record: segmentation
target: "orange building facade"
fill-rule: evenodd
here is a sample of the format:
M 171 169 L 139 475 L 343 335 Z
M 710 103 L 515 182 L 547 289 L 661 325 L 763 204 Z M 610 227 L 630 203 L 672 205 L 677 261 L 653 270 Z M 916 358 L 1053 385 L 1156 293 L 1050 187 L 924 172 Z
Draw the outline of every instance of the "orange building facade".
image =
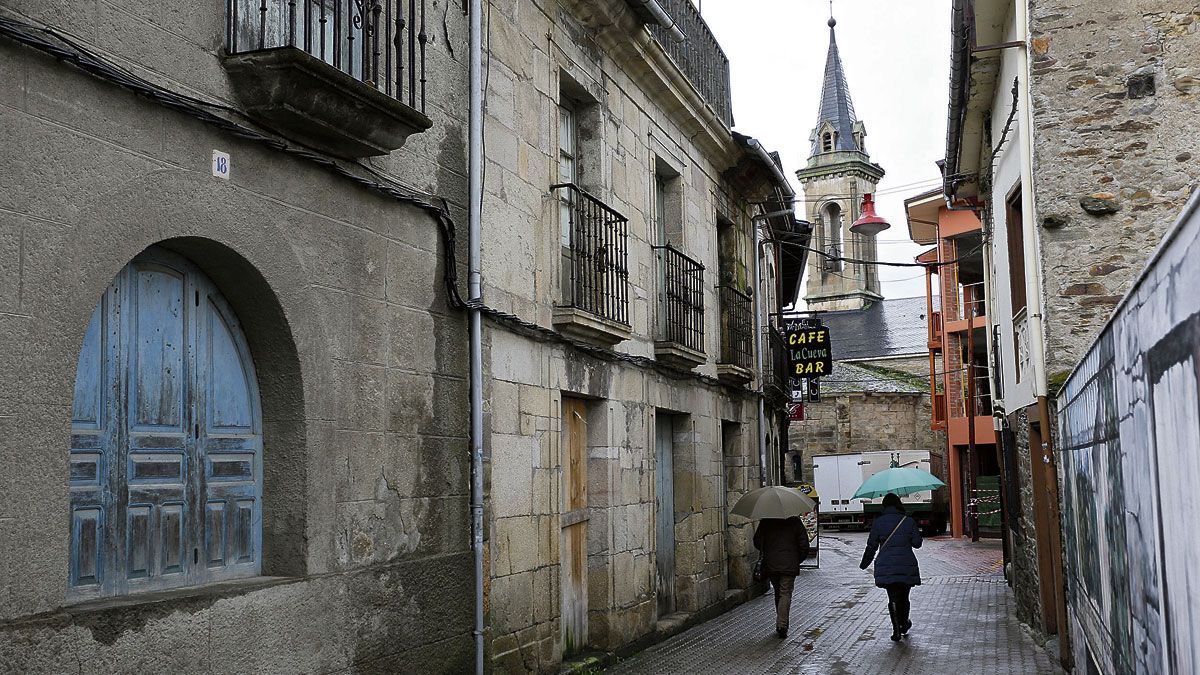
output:
M 932 428 L 946 433 L 952 536 L 999 536 L 1001 527 L 999 488 L 1000 465 L 992 414 L 991 384 L 988 363 L 988 324 L 981 222 L 974 211 L 948 209 L 939 189 L 905 200 L 910 236 L 916 243 L 933 247 L 916 258 L 925 265 L 926 275 L 930 385 L 933 399 Z

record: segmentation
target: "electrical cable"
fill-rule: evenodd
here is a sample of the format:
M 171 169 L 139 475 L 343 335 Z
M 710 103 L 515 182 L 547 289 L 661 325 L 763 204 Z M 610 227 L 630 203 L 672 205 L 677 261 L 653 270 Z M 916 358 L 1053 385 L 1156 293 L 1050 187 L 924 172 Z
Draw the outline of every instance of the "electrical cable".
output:
M 673 367 L 651 358 L 619 352 L 576 340 L 554 330 L 480 303 L 472 303 L 463 299 L 458 288 L 455 225 L 446 200 L 432 195 L 417 193 L 387 177 L 374 168 L 360 162 L 350 163 L 353 167 L 366 171 L 379 180 L 366 178 L 327 156 L 268 135 L 253 128 L 216 114 L 211 110 L 219 110 L 244 117 L 238 110 L 178 93 L 130 73 L 51 29 L 0 17 L 0 34 L 76 67 L 92 76 L 108 81 L 168 108 L 188 115 L 232 135 L 316 164 L 369 190 L 420 209 L 433 216 L 444 239 L 444 264 L 443 283 L 448 294 L 447 303 L 453 309 L 475 308 L 495 323 L 540 339 L 565 345 L 601 360 L 624 362 L 677 379 L 694 379 L 708 386 L 729 389 L 725 383 L 714 377 Z M 759 393 L 734 389 L 747 396 L 763 395 Z

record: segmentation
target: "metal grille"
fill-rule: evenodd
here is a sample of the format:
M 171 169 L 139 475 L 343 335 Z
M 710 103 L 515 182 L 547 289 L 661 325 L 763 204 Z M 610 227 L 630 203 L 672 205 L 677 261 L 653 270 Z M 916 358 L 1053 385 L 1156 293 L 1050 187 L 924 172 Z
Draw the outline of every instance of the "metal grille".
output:
M 723 284 L 718 287 L 721 306 L 721 363 L 731 364 L 744 368 L 751 368 L 753 355 L 753 326 L 752 297 L 729 285 Z
M 550 186 L 568 206 L 564 211 L 569 219 L 568 266 L 569 276 L 564 283 L 564 304 L 585 311 L 598 317 L 628 326 L 628 280 L 627 219 L 619 213 L 574 184 L 566 183 Z
M 426 82 L 425 68 L 427 35 L 425 25 L 425 0 L 227 0 L 229 52 L 234 54 L 286 47 L 298 48 L 413 108 L 425 112 Z
M 764 388 L 774 391 L 774 396 L 790 400 L 792 392 L 789 363 L 789 351 L 783 336 L 778 328 L 770 326 L 763 333 L 766 342 L 764 346 L 763 377 Z
M 662 307 L 662 319 L 660 323 L 661 339 L 678 344 L 699 352 L 703 352 L 703 319 L 704 315 L 703 300 L 703 278 L 704 266 L 676 249 L 670 245 L 652 246 L 657 253 L 660 271 Z
M 716 39 L 691 0 L 659 0 L 660 5 L 675 22 L 687 38 L 682 42 L 675 42 L 668 34 L 666 29 L 656 23 L 649 24 L 650 32 L 705 100 L 728 126 L 733 126 L 731 107 L 729 61 Z

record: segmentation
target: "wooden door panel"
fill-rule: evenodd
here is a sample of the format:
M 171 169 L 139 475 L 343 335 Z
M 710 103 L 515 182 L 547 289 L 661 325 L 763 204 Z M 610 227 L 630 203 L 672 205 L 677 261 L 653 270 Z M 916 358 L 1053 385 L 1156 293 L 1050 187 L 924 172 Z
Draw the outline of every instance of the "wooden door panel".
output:
M 587 407 L 584 401 L 564 397 L 562 401 L 561 450 L 564 477 L 562 511 L 565 525 L 562 529 L 560 543 L 561 613 L 562 643 L 564 654 L 573 654 L 586 647 L 588 635 L 587 542 Z
M 261 543 L 261 419 L 254 368 L 239 325 L 215 287 L 193 264 L 164 250 L 150 249 L 118 274 L 91 316 L 78 359 L 70 455 L 71 527 L 70 596 L 84 598 L 160 589 L 259 573 Z
M 134 285 L 131 296 L 133 314 L 132 339 L 127 341 L 130 396 L 130 432 L 171 432 L 183 434 L 184 410 L 187 393 L 185 389 L 185 318 L 184 295 L 185 281 L 183 272 L 158 265 L 135 264 L 135 271 L 130 280 Z
M 655 423 L 656 435 L 655 446 L 656 560 L 658 615 L 662 617 L 675 611 L 675 532 L 673 478 L 673 426 L 671 417 L 659 413 Z

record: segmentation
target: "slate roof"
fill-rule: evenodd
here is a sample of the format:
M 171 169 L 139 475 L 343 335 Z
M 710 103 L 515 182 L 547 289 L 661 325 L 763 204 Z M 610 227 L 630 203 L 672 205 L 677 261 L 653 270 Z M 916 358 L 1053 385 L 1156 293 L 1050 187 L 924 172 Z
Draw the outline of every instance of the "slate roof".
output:
M 925 295 L 907 298 L 887 299 L 873 303 L 865 309 L 822 313 L 817 315 L 825 326 L 829 327 L 834 359 L 871 359 L 912 355 L 922 355 L 928 353 L 927 336 L 927 305 Z M 935 298 L 934 307 L 939 307 Z
M 861 151 L 854 138 L 853 129 L 856 118 L 847 80 L 841 60 L 836 40 L 834 27 L 837 21 L 830 17 L 828 24 L 830 28 L 830 38 L 821 96 L 818 120 L 815 128 L 819 130 L 825 122 L 831 122 L 837 133 L 835 151 Z M 815 155 L 822 152 L 820 134 L 816 133 L 814 137 L 811 154 Z
M 914 382 L 900 377 L 893 377 L 850 363 L 834 362 L 832 373 L 827 377 L 819 378 L 822 396 L 844 393 L 858 393 L 862 392 L 903 394 L 908 393 L 928 393 L 928 387 L 917 386 Z

